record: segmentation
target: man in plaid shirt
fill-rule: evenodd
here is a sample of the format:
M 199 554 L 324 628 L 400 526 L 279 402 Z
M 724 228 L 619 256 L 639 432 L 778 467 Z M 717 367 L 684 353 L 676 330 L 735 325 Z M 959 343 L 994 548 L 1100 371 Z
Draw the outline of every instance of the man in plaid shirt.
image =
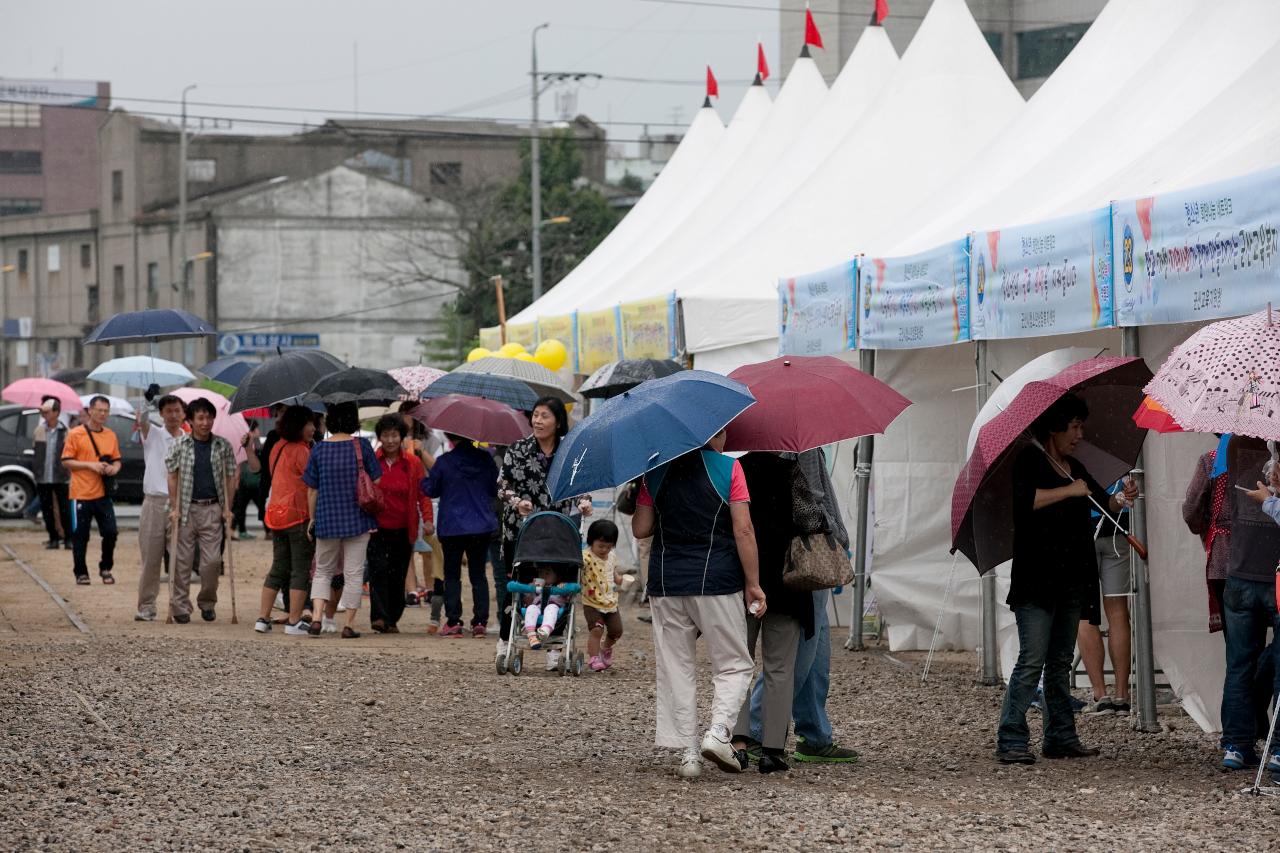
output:
M 201 588 L 197 601 L 203 620 L 209 622 L 214 620 L 222 558 L 223 529 L 231 525 L 233 496 L 236 490 L 237 468 L 234 449 L 227 440 L 211 433 L 217 410 L 209 400 L 201 397 L 187 404 L 187 417 L 192 431 L 173 445 L 166 459 L 170 508 L 169 523 L 178 530 L 178 546 L 171 573 L 171 612 L 175 623 L 189 623 L 192 609 L 189 593 L 190 581 L 197 545 L 201 556 Z

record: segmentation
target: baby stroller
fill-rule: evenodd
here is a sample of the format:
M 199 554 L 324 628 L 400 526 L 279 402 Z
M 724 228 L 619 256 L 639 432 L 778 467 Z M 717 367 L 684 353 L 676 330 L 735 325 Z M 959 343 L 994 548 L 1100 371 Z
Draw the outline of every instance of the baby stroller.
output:
M 557 669 L 561 677 L 569 672 L 579 677 L 584 669 L 584 653 L 575 650 L 576 603 L 582 588 L 577 581 L 582 562 L 582 540 L 578 526 L 562 513 L 544 511 L 533 514 L 526 520 L 517 537 L 513 570 L 516 578 L 507 583 L 512 608 L 506 654 L 496 660 L 497 673 L 519 675 L 523 669 L 525 649 L 530 647 L 521 630 L 525 606 L 522 602 L 523 595 L 542 594 L 544 603 L 550 595 L 564 596 L 565 603 L 552 634 L 542 644 L 542 649 L 561 649 L 561 657 Z M 535 586 L 531 581 L 536 577 L 539 565 L 553 565 L 561 581 L 556 586 L 544 587 Z

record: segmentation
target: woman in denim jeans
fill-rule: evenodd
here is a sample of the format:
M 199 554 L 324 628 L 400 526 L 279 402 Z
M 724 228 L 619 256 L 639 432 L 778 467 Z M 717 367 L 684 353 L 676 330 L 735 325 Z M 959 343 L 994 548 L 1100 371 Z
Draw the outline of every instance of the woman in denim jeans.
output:
M 1090 497 L 1115 513 L 1138 494 L 1136 486 L 1128 480 L 1122 493 L 1110 496 L 1072 455 L 1083 437 L 1088 408 L 1082 399 L 1069 393 L 1054 403 L 1029 428 L 1039 446 L 1029 445 L 1019 452 L 1013 463 L 1013 504 L 1014 548 L 1008 604 L 1015 614 L 1019 637 L 1019 654 L 1006 693 L 998 732 L 996 759 L 1002 763 L 1034 764 L 1036 758 L 1030 750 L 1026 714 L 1043 670 L 1045 703 L 1042 753 L 1047 759 L 1097 756 L 1098 749 L 1085 747 L 1079 740 L 1070 703 L 1070 671 L 1081 612 L 1099 606 L 1099 579 L 1092 533 Z

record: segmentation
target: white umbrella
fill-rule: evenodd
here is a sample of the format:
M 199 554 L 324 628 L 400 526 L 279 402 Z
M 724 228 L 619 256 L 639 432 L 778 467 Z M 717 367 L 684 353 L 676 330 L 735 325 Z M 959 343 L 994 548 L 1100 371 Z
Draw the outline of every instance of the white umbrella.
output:
M 87 394 L 83 394 L 79 396 L 86 410 L 89 408 L 90 401 L 97 396 L 103 396 L 110 402 L 110 415 L 116 415 L 133 418 L 136 414 L 136 411 L 133 405 L 128 401 L 124 399 L 109 395 Z
M 137 388 L 145 389 L 154 384 L 161 386 L 176 386 L 194 380 L 194 375 L 185 367 L 178 363 L 148 356 L 130 356 L 110 360 L 96 367 L 89 375 L 89 379 L 109 384 L 119 384 Z

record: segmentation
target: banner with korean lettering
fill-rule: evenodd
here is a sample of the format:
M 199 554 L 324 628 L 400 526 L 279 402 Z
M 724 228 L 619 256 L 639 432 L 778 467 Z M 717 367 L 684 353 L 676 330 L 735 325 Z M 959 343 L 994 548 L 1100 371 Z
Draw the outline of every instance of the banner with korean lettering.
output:
M 1112 217 L 1117 269 L 1116 304 L 1117 323 L 1123 326 L 1199 321 L 1255 312 L 1276 299 L 1280 278 L 1277 263 L 1280 258 L 1280 168 L 1196 188 L 1114 203 Z
M 1082 214 L 1025 226 L 974 233 L 972 240 L 969 293 L 971 337 L 975 340 L 1030 337 L 1092 330 L 1114 326 L 1111 236 L 1111 210 L 1109 206 Z
M 667 359 L 676 357 L 676 325 L 675 316 L 676 304 L 675 293 L 664 296 L 619 305 L 622 358 L 644 358 Z
M 566 364 L 572 371 L 577 372 L 577 351 L 576 314 L 571 314 L 548 317 L 539 317 L 537 321 L 539 344 L 549 340 L 557 340 L 565 346 L 569 353 L 569 357 Z
M 509 323 L 506 327 L 506 342 L 511 343 L 517 343 L 523 346 L 527 351 L 532 352 L 536 349 L 537 341 L 537 325 L 533 322 L 515 324 Z
M 852 330 L 856 296 L 858 263 L 856 259 L 818 272 L 780 280 L 778 284 L 779 302 L 779 355 L 817 355 L 837 353 L 855 347 L 856 340 Z
M 890 258 L 865 258 L 859 261 L 858 344 L 861 349 L 911 349 L 945 345 L 969 340 L 969 241 L 967 237 L 915 255 Z
M 501 331 L 501 327 L 480 328 L 479 332 L 479 346 L 495 352 L 502 346 Z
M 577 315 L 578 347 L 578 373 L 590 374 L 603 365 L 620 359 L 619 349 L 620 329 L 619 310 L 615 307 L 596 311 L 579 311 Z

